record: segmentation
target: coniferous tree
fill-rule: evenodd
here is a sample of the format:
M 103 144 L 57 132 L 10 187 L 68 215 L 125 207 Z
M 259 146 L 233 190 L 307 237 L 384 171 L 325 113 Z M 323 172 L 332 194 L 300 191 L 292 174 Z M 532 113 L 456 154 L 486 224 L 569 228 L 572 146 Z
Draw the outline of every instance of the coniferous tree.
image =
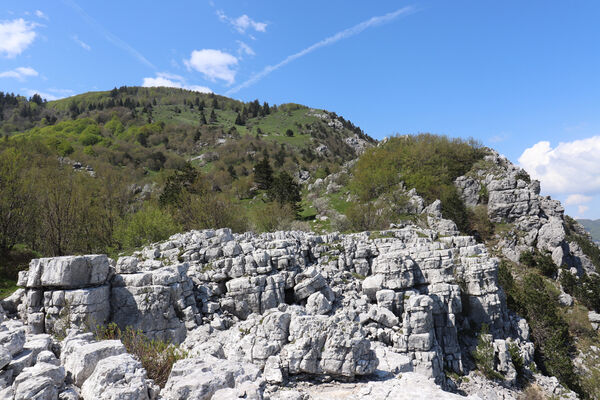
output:
M 237 113 L 236 119 L 235 121 L 235 125 L 245 125 L 245 121 L 244 120 L 240 114 L 241 113 Z
M 217 121 L 217 116 L 214 110 L 214 108 L 211 112 L 210 117 L 210 123 L 216 123 Z
M 262 160 L 257 163 L 254 167 L 254 180 L 257 185 L 259 189 L 266 190 L 270 189 L 273 181 L 273 170 L 271 166 L 269 161 L 268 156 L 264 156 Z
M 282 205 L 289 204 L 297 213 L 300 208 L 299 204 L 301 200 L 300 187 L 286 171 L 281 171 L 274 179 L 268 191 L 268 196 L 272 201 L 276 201 Z

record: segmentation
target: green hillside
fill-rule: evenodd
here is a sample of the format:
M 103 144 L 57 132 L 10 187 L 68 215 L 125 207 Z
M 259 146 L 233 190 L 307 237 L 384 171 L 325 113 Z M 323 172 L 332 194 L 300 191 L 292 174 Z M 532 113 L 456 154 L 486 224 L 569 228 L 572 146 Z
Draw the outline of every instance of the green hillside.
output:
M 594 241 L 599 242 L 600 242 L 600 219 L 598 220 L 582 219 L 578 219 L 577 222 L 584 226 L 585 229 L 591 234 Z
M 226 227 L 236 230 L 271 230 L 292 227 L 310 229 L 315 212 L 295 181 L 301 175 L 310 180 L 338 171 L 344 163 L 357 157 L 363 148 L 376 143 L 358 127 L 335 113 L 295 104 L 271 105 L 257 100 L 247 103 L 216 95 L 171 88 L 122 87 L 111 91 L 93 92 L 49 102 L 36 95 L 30 98 L 0 92 L 0 216 L 0 275 L 14 279 L 17 271 L 30 257 L 99 252 L 113 254 L 133 249 L 181 230 Z

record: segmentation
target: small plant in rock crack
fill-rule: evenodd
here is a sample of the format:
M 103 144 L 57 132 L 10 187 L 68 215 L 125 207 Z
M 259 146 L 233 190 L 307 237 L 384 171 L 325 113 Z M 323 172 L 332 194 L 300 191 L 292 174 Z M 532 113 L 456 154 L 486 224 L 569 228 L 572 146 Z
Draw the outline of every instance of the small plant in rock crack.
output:
M 189 353 L 166 341 L 148 338 L 141 331 L 128 327 L 123 332 L 115 323 L 111 323 L 105 326 L 97 326 L 95 335 L 98 340 L 120 340 L 123 344 L 128 352 L 138 359 L 146 370 L 149 378 L 154 380 L 161 388 L 165 385 L 174 363 L 179 360 L 187 357 Z

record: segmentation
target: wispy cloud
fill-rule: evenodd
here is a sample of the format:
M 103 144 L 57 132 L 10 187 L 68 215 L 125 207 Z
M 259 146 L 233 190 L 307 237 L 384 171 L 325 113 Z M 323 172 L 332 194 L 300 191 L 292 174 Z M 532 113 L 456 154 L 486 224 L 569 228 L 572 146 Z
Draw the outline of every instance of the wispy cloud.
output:
M 127 52 L 143 64 L 151 68 L 156 70 L 156 67 L 149 61 L 138 51 L 130 45 L 119 38 L 107 30 L 88 14 L 77 4 L 71 0 L 63 0 L 63 2 L 77 12 L 84 20 L 88 24 L 104 37 L 104 38 L 117 47 Z
M 569 206 L 570 205 L 579 205 L 587 203 L 591 201 L 592 201 L 593 197 L 580 194 L 570 194 L 565 201 L 565 205 Z
M 88 51 L 92 50 L 91 49 L 91 46 L 90 46 L 86 43 L 80 39 L 79 39 L 77 35 L 74 35 L 72 38 L 74 41 L 84 49 Z
M 41 19 L 49 20 L 49 17 L 40 10 L 36 10 L 35 13 L 36 16 Z
M 497 135 L 495 135 L 493 136 L 488 139 L 489 142 L 495 144 L 503 142 L 509 139 L 510 138 L 510 134 L 506 133 L 501 133 Z
M 241 41 L 237 40 L 239 41 L 236 41 L 238 45 L 238 49 L 237 51 L 238 55 L 240 58 L 245 55 L 252 56 L 256 54 L 252 48 L 247 44 L 245 42 Z
M 0 54 L 4 54 L 7 58 L 13 58 L 23 52 L 34 40 L 37 34 L 34 29 L 40 25 L 25 20 L 22 18 L 11 21 L 4 21 L 0 22 Z
M 28 77 L 38 76 L 38 72 L 34 69 L 30 67 L 19 67 L 12 70 L 5 71 L 0 73 L 0 78 L 11 78 L 23 81 Z
M 157 73 L 155 77 L 147 77 L 143 79 L 142 86 L 147 87 L 172 87 L 186 89 L 200 92 L 205 93 L 210 93 L 213 91 L 209 88 L 204 86 L 194 85 L 188 85 L 183 77 L 174 74 L 166 73 Z
M 33 96 L 35 94 L 39 94 L 42 98 L 50 101 L 55 100 L 66 97 L 73 94 L 73 90 L 63 89 L 48 89 L 41 91 L 33 89 L 23 88 L 22 92 L 29 96 Z
M 302 57 L 320 48 L 331 45 L 341 40 L 349 38 L 358 34 L 369 28 L 381 25 L 392 21 L 400 16 L 415 12 L 415 7 L 408 6 L 389 13 L 382 16 L 375 16 L 352 27 L 339 32 L 308 47 L 296 53 L 289 56 L 277 64 L 267 66 L 260 72 L 241 84 L 231 89 L 224 94 L 229 95 L 233 94 L 256 83 L 268 75 L 293 61 Z
M 262 22 L 258 22 L 254 20 L 245 14 L 239 17 L 235 18 L 231 18 L 226 15 L 222 10 L 217 10 L 217 15 L 222 22 L 228 23 L 234 27 L 238 32 L 243 34 L 246 33 L 246 30 L 251 29 L 258 32 L 266 32 L 267 23 Z

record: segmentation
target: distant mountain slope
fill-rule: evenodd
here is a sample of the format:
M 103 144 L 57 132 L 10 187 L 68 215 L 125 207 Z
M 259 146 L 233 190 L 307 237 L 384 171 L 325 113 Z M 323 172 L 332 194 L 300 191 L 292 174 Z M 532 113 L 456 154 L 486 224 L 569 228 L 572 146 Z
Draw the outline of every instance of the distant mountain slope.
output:
M 600 219 L 595 220 L 585 219 L 578 219 L 577 221 L 591 234 L 594 241 L 599 242 L 600 242 Z

